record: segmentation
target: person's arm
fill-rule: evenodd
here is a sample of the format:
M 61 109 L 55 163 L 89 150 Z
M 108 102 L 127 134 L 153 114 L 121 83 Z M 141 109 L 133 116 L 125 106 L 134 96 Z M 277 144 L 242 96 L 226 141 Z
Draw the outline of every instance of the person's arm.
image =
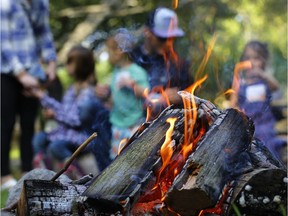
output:
M 49 97 L 44 91 L 39 88 L 36 88 L 32 90 L 33 95 L 39 99 L 43 108 L 52 110 L 53 111 L 55 120 L 64 124 L 70 127 L 79 127 L 81 124 L 79 113 L 78 104 L 74 101 L 76 100 L 71 100 L 71 97 L 74 97 L 73 90 L 69 89 L 64 96 L 62 104 L 53 98 Z M 73 101 L 72 103 L 70 102 Z
M 3 5 L 5 4 L 5 7 L 0 7 L 1 9 L 1 17 L 0 21 L 1 31 L 1 51 L 2 59 L 5 59 L 11 69 L 13 74 L 16 78 L 23 86 L 25 88 L 30 88 L 35 87 L 39 85 L 38 80 L 32 76 L 26 71 L 24 66 L 19 59 L 17 53 L 17 47 L 14 46 L 13 40 L 17 40 L 16 25 L 12 22 L 14 22 L 13 17 L 13 11 L 12 9 L 14 1 L 12 1 L 4 0 Z M 4 63 L 3 61 L 2 64 Z
M 275 79 L 273 75 L 266 72 L 262 72 L 264 73 L 260 73 L 260 77 L 266 82 L 267 82 L 268 85 L 271 91 L 275 91 L 279 89 L 280 85 L 278 81 Z
M 47 64 L 46 71 L 47 77 L 49 81 L 51 81 L 55 79 L 56 75 L 56 70 L 57 66 L 56 59 L 56 53 L 55 48 L 53 42 L 53 38 L 50 27 L 49 22 L 49 1 L 45 0 L 41 0 L 38 2 L 38 6 L 39 12 L 39 16 L 37 20 L 37 23 L 35 23 L 34 30 L 35 38 L 36 36 L 37 47 L 39 47 L 41 51 L 41 56 L 45 64 Z
M 165 89 L 165 93 L 167 96 L 169 100 L 170 104 L 178 104 L 182 102 L 182 99 L 180 95 L 178 94 L 179 88 L 175 87 L 173 88 L 167 88 Z
M 144 96 L 144 91 L 149 87 L 144 87 L 138 84 L 137 83 L 136 81 L 130 78 L 127 78 L 122 80 L 118 83 L 119 87 L 126 87 L 132 89 L 133 89 L 135 96 L 140 98 Z

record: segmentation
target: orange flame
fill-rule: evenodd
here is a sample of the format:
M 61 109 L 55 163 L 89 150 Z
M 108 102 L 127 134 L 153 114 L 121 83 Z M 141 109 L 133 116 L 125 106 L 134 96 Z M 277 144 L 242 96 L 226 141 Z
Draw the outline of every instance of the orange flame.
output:
M 174 9 L 178 8 L 178 0 L 173 0 L 172 3 L 173 10 Z
M 160 152 L 160 153 L 162 160 L 162 166 L 159 172 L 155 189 L 160 179 L 161 174 L 163 171 L 167 166 L 168 165 L 173 154 L 173 149 L 172 134 L 174 129 L 175 121 L 178 119 L 176 118 L 169 118 L 165 121 L 171 124 L 170 125 L 170 126 L 166 133 L 165 141 L 164 142 L 161 147 Z
M 212 214 L 221 215 L 222 215 L 223 211 L 222 206 L 223 208 L 223 205 L 227 198 L 229 194 L 229 191 L 231 187 L 230 183 L 228 186 L 227 184 L 223 191 L 221 195 L 221 197 L 219 201 L 218 202 L 215 207 L 207 209 L 201 210 L 198 215 L 199 216 L 203 216 L 208 213 Z
M 143 95 L 146 100 L 148 101 L 147 108 L 146 122 L 148 122 L 156 116 L 153 115 L 158 115 L 159 113 L 153 113 L 153 111 L 155 112 L 155 107 L 160 106 L 166 104 L 170 107 L 170 103 L 169 98 L 163 87 L 157 87 L 153 89 L 152 88 L 151 94 L 148 94 L 148 89 L 144 91 Z
M 237 103 L 237 97 L 240 87 L 240 79 L 239 74 L 241 70 L 246 69 L 252 68 L 252 65 L 250 61 L 243 61 L 236 64 L 234 69 L 234 73 L 232 85 L 232 91 L 233 89 L 231 96 L 231 103 L 232 107 L 235 107 Z
M 244 69 L 247 69 L 252 68 L 252 65 L 250 61 L 244 61 L 237 63 L 235 66 L 234 71 L 234 75 L 233 79 L 232 88 L 237 94 L 238 92 L 240 87 L 240 83 L 239 72 Z
M 118 147 L 118 156 L 120 154 L 122 150 L 125 146 L 128 140 L 129 139 L 125 138 L 121 140 Z
M 193 145 L 190 145 L 193 137 L 194 124 L 195 124 L 197 117 L 197 108 L 195 100 L 193 96 L 195 91 L 197 87 L 201 86 L 204 81 L 208 78 L 208 75 L 205 75 L 203 78 L 197 81 L 192 85 L 189 88 L 191 95 L 191 100 L 185 100 L 183 97 L 183 102 L 185 110 L 191 110 L 191 112 L 186 111 L 184 114 L 185 121 L 184 122 L 184 140 L 182 152 L 184 159 L 186 159 L 189 152 L 191 152 L 194 147 Z
M 207 51 L 200 65 L 197 70 L 195 75 L 195 79 L 196 81 L 199 80 L 199 77 L 203 77 L 203 73 L 209 59 L 212 53 L 212 51 L 215 45 L 217 37 L 216 38 L 216 34 L 214 34 L 208 46 Z

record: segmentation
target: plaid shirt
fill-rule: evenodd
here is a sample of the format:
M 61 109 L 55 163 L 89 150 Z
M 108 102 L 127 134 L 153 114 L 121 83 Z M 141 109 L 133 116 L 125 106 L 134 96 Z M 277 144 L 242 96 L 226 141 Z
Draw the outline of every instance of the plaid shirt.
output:
M 75 89 L 72 85 L 65 94 L 61 103 L 50 97 L 46 96 L 41 100 L 41 104 L 44 108 L 48 108 L 54 110 L 55 119 L 59 125 L 55 129 L 48 133 L 48 137 L 50 141 L 61 140 L 70 142 L 79 145 L 83 142 L 89 137 L 88 133 L 84 130 L 80 119 L 79 110 L 82 104 L 88 101 L 92 101 L 95 97 L 94 91 L 93 87 L 82 89 L 77 95 Z
M 1 0 L 0 10 L 1 16 L 1 54 L 0 69 L 1 73 L 11 73 L 16 74 L 25 69 L 28 70 L 40 64 L 40 60 L 43 60 L 45 63 L 56 60 L 56 54 L 53 43 L 53 39 L 49 24 L 49 0 L 32 0 L 31 5 L 25 0 Z M 37 77 L 42 75 L 31 74 Z M 39 73 L 44 73 L 41 69 Z

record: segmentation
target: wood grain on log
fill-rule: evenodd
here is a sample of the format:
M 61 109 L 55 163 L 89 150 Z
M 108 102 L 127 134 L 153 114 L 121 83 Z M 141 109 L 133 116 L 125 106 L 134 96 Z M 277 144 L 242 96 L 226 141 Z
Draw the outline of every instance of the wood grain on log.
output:
M 105 169 L 99 176 L 95 177 L 94 181 L 82 195 L 89 197 L 89 201 L 93 202 L 93 205 L 101 209 L 99 211 L 111 211 L 112 213 L 121 210 L 124 206 L 128 211 L 132 205 L 133 206 L 141 194 L 145 192 L 147 184 L 155 177 L 154 172 L 155 167 L 159 166 L 161 159 L 158 152 L 164 141 L 166 132 L 170 125 L 165 121 L 171 117 L 177 117 L 178 119 L 175 125 L 176 130 L 172 133 L 175 140 L 181 140 L 183 136 L 183 109 L 173 109 L 167 108 L 157 119 L 157 121 L 152 122 L 147 129 L 146 129 L 130 144 L 123 150 L 119 156 L 117 156 L 110 166 Z
M 39 180 L 24 180 L 22 193 L 17 207 L 17 215 L 21 216 L 34 215 L 71 215 L 74 213 L 77 215 L 81 215 L 80 212 L 84 215 L 84 213 L 95 213 L 95 211 L 91 208 L 78 207 L 77 200 L 87 187 L 83 185 L 79 185 L 68 183 L 61 183 L 57 181 Z
M 231 109 L 219 115 L 218 118 L 199 143 L 197 148 L 189 157 L 181 172 L 176 178 L 172 186 L 164 198 L 164 203 L 172 210 L 182 215 L 196 215 L 203 209 L 215 206 L 223 189 L 224 185 L 232 179 L 237 177 L 243 171 L 244 165 L 248 162 L 242 161 L 249 156 L 246 155 L 254 132 L 254 127 L 252 122 L 248 120 L 248 118 L 238 111 Z

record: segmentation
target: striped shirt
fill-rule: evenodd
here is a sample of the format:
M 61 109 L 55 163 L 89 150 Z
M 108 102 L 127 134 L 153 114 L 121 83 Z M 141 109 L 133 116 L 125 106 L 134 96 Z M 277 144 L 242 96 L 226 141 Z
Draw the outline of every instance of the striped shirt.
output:
M 12 73 L 15 75 L 25 69 L 30 69 L 34 67 L 38 68 L 40 64 L 40 60 L 46 63 L 56 60 L 56 52 L 53 43 L 53 39 L 49 24 L 49 0 L 32 0 L 30 5 L 27 0 L 1 0 L 0 12 L 1 18 L 1 54 L 0 69 L 1 73 Z M 40 74 L 31 74 L 37 77 L 44 76 Z M 39 73 L 45 73 L 41 69 Z M 33 73 L 30 70 L 29 73 Z

